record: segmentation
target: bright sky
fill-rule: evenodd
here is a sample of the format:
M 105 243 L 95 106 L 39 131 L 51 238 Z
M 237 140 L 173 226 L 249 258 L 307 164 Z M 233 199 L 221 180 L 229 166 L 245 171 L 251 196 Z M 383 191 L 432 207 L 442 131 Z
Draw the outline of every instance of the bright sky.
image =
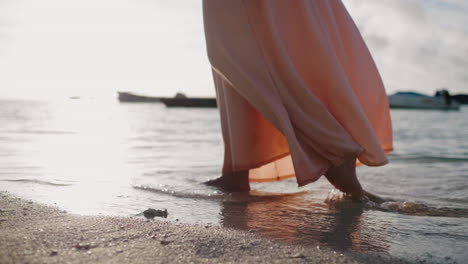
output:
M 180 91 L 193 96 L 213 96 L 214 92 L 210 70 L 205 51 L 202 19 L 201 0 L 82 0 L 78 1 L 64 0 L 0 0 L 0 97 L 45 98 L 77 96 L 114 97 L 117 90 L 130 91 L 152 95 L 171 96 Z M 368 44 L 380 70 L 389 93 L 399 90 L 415 90 L 431 94 L 440 87 L 446 86 L 453 93 L 468 91 L 468 0 L 344 0 Z

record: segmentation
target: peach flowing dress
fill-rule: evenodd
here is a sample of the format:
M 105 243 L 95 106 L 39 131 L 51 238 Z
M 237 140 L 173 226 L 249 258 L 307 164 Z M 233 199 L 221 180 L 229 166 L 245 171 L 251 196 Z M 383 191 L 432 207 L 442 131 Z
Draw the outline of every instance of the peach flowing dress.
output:
M 388 163 L 386 155 L 392 150 L 392 130 L 388 102 L 383 84 L 375 64 L 355 24 L 340 0 L 203 0 L 205 32 L 208 55 L 212 67 L 225 147 L 223 174 L 249 170 L 249 181 L 254 182 L 272 181 L 295 177 L 299 187 L 319 179 L 331 166 L 340 164 L 345 160 L 358 157 L 358 162 L 371 166 L 379 166 Z

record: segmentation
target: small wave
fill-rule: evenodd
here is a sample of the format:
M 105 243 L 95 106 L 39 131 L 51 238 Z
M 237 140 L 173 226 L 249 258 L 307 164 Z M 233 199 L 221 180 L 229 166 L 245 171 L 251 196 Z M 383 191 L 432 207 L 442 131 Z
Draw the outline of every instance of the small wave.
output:
M 148 186 L 140 185 L 135 185 L 131 187 L 138 190 L 145 191 L 160 194 L 168 195 L 179 198 L 190 199 L 216 200 L 223 200 L 224 193 L 212 192 L 214 193 L 208 194 L 192 193 L 180 192 L 163 188 L 157 188 Z
M 215 191 L 211 193 L 191 193 L 187 192 L 170 190 L 165 188 L 158 188 L 147 186 L 135 185 L 131 187 L 138 190 L 151 192 L 159 194 L 169 195 L 174 197 L 186 199 L 207 200 L 219 201 L 226 202 L 248 202 L 259 201 L 274 200 L 286 198 L 293 196 L 300 196 L 309 193 L 305 191 L 294 193 L 273 193 L 257 191 L 243 192 L 226 193 L 218 191 Z
M 422 163 L 444 162 L 445 163 L 461 163 L 468 162 L 468 157 L 462 156 L 454 156 L 450 157 L 444 156 L 405 156 L 401 155 L 403 156 L 392 156 L 391 161 L 415 162 Z
M 44 185 L 55 186 L 71 186 L 74 184 L 54 181 L 48 181 L 33 179 L 2 179 L 0 181 L 11 182 L 28 183 L 32 183 Z
M 419 216 L 426 216 L 449 217 L 468 217 L 468 209 L 461 208 L 443 207 L 433 207 L 420 202 L 400 201 L 388 201 L 376 206 L 376 209 L 389 212 L 394 212 L 408 215 Z
M 0 131 L 1 133 L 16 134 L 46 134 L 57 135 L 72 134 L 76 134 L 76 132 L 71 131 L 67 131 L 49 130 L 2 130 Z
M 436 207 L 430 206 L 421 202 L 401 201 L 397 201 L 389 199 L 385 199 L 371 193 L 367 193 L 369 199 L 361 203 L 363 208 L 380 211 L 398 213 L 407 215 L 418 216 L 450 217 L 463 217 L 468 218 L 468 209 L 449 207 Z M 358 206 L 360 203 L 353 202 L 349 196 L 337 190 L 332 190 L 326 199 L 325 202 L 335 207 L 342 207 L 344 206 L 349 207 L 350 202 Z

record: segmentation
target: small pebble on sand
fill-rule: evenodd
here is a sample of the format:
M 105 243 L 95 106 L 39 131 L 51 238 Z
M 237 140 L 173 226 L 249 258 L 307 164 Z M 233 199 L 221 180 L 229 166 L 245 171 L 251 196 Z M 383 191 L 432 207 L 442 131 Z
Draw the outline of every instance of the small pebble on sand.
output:
M 149 219 L 153 219 L 151 218 L 158 217 L 167 218 L 168 214 L 168 213 L 167 209 L 162 210 L 158 210 L 151 208 L 148 209 L 144 211 L 143 212 L 144 217 L 148 218 Z

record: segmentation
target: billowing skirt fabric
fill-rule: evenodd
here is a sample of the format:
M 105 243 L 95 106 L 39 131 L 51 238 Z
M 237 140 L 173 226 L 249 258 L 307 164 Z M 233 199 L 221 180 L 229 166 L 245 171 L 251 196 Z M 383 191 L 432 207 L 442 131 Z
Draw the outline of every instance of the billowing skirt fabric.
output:
M 371 166 L 387 164 L 386 154 L 392 150 L 392 130 L 387 98 L 382 81 L 372 58 L 357 28 L 340 0 L 204 0 L 204 21 L 208 55 L 212 66 L 225 146 L 224 173 L 249 170 L 249 181 L 275 181 L 295 176 L 300 186 L 315 181 L 331 166 L 341 164 L 344 160 L 355 158 L 361 163 Z

